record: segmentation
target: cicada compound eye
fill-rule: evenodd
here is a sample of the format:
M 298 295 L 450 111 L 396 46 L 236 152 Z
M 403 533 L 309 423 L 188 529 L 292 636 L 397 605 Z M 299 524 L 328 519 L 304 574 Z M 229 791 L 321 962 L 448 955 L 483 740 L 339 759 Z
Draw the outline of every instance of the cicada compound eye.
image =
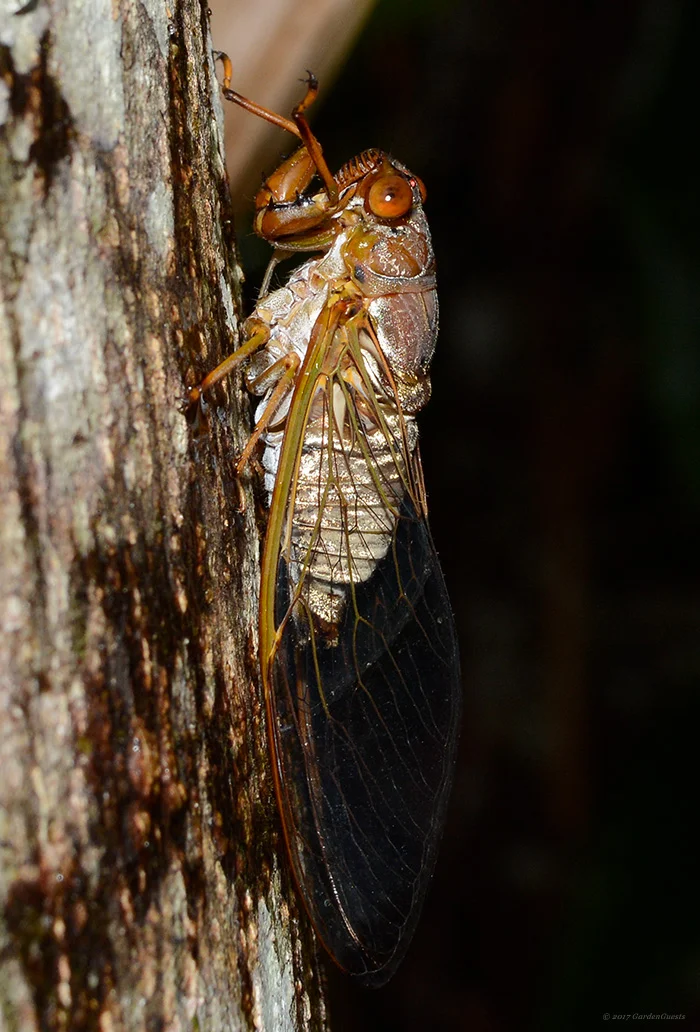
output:
M 393 219 L 401 217 L 408 213 L 413 203 L 413 193 L 410 185 L 404 178 L 396 174 L 386 174 L 378 177 L 369 189 L 366 202 L 368 210 L 377 217 L 384 219 Z

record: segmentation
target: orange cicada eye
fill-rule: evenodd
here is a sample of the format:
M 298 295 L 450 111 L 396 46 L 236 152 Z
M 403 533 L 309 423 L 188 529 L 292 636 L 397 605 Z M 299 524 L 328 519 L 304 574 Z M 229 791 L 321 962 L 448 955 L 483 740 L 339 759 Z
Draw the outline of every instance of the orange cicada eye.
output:
M 404 216 L 411 209 L 413 202 L 413 195 L 411 187 L 404 178 L 396 174 L 380 175 L 371 186 L 367 195 L 367 207 L 370 212 L 380 218 L 387 219 L 394 219 Z

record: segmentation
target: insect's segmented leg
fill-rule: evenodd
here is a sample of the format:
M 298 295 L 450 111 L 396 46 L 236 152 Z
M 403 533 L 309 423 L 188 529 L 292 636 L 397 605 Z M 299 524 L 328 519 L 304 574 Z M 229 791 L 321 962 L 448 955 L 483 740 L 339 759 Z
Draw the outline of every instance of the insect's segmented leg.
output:
M 274 271 L 277 265 L 289 255 L 289 251 L 285 253 L 280 251 L 279 253 L 275 252 L 269 262 L 258 295 L 258 302 L 267 296 Z
M 312 73 L 308 71 L 307 88 L 307 93 L 300 103 L 293 109 L 292 116 L 298 128 L 298 132 L 306 148 L 323 183 L 331 205 L 337 204 L 338 196 L 338 190 L 336 181 L 325 160 L 320 143 L 312 132 L 304 114 L 304 112 L 315 99 L 318 91 L 318 81 Z
M 204 392 L 208 390 L 231 372 L 243 361 L 265 345 L 269 341 L 270 331 L 266 324 L 262 322 L 254 322 L 255 329 L 253 333 L 244 344 L 225 359 L 203 379 L 199 385 L 191 389 L 189 393 L 189 398 L 192 403 L 199 401 Z
M 337 202 L 338 196 L 337 184 L 324 158 L 321 146 L 308 125 L 304 112 L 315 100 L 318 90 L 318 81 L 310 71 L 306 80 L 307 90 L 303 99 L 294 109 L 290 120 L 252 101 L 230 88 L 232 69 L 230 58 L 223 52 L 216 52 L 215 57 L 222 62 L 224 72 L 222 87 L 222 91 L 225 98 L 252 113 L 300 138 L 305 146 L 323 183 L 330 202 L 333 206 Z
M 279 359 L 256 380 L 250 385 L 253 389 L 262 379 L 274 378 L 279 369 L 281 374 L 265 408 L 252 433 L 236 465 L 236 473 L 240 475 L 250 458 L 259 438 L 271 423 L 277 411 L 280 402 L 293 385 L 297 375 L 301 360 L 296 353 L 290 353 Z
M 232 67 L 230 59 L 224 52 L 215 52 L 215 58 L 221 61 L 224 71 L 222 89 L 225 99 L 235 103 L 246 110 L 287 131 L 300 138 L 301 133 L 295 122 L 277 114 L 243 96 L 230 88 L 230 84 L 232 76 Z

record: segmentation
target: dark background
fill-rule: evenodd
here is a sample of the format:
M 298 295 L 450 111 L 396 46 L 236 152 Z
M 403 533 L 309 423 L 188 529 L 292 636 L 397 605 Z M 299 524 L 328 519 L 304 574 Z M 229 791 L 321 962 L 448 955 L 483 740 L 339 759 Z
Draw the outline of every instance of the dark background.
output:
M 371 145 L 388 150 L 424 179 L 438 265 L 442 328 L 433 369 L 434 396 L 421 420 L 422 448 L 434 535 L 452 597 L 463 654 L 465 713 L 458 773 L 438 869 L 413 946 L 397 976 L 384 990 L 364 991 L 329 971 L 333 1028 L 339 1032 L 499 1032 L 598 1028 L 605 1012 L 686 1014 L 679 1027 L 700 1029 L 700 942 L 696 852 L 700 654 L 700 421 L 698 132 L 700 4 L 675 0 L 466 0 L 381 0 L 333 89 L 324 89 L 312 122 L 333 168 Z M 250 284 L 258 284 L 269 250 L 239 230 Z

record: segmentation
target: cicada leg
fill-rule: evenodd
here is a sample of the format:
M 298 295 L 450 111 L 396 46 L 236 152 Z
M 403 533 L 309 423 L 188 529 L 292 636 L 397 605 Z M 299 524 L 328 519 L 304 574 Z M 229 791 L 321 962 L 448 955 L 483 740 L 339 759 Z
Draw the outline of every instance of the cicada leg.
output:
M 222 90 L 225 98 L 250 112 L 298 137 L 304 144 L 288 158 L 266 179 L 255 200 L 256 210 L 255 229 L 258 234 L 284 250 L 313 250 L 329 246 L 335 234 L 326 220 L 337 210 L 338 186 L 324 158 L 321 146 L 309 127 L 304 111 L 313 103 L 318 91 L 318 82 L 312 74 L 308 73 L 306 94 L 288 119 L 252 101 L 230 88 L 232 69 L 229 57 L 220 51 L 215 56 L 222 61 L 224 69 Z M 316 173 L 323 181 L 326 197 L 301 201 L 301 197 Z
M 262 322 L 254 322 L 255 329 L 251 336 L 235 351 L 226 358 L 213 370 L 206 376 L 198 386 L 190 389 L 189 396 L 190 403 L 195 403 L 199 401 L 204 393 L 228 375 L 241 363 L 267 344 L 270 336 L 269 326 Z
M 304 112 L 315 99 L 318 92 L 318 81 L 312 73 L 308 71 L 307 88 L 306 95 L 293 111 L 292 116 L 316 170 L 323 183 L 331 206 L 336 205 L 338 198 L 338 190 L 336 181 L 325 160 L 321 146 L 318 140 L 312 132 L 304 114 Z
M 236 464 L 236 471 L 239 476 L 245 468 L 256 445 L 261 435 L 272 423 L 280 403 L 294 384 L 300 364 L 300 357 L 295 353 L 289 353 L 276 361 L 259 377 L 250 386 L 254 389 L 261 381 L 269 379 L 277 382 L 271 394 L 267 404 Z
M 337 201 L 337 184 L 325 160 L 320 143 L 311 130 L 304 113 L 315 100 L 318 92 L 318 79 L 308 70 L 306 83 L 307 89 L 305 96 L 292 112 L 292 121 L 250 100 L 231 88 L 232 66 L 230 59 L 224 52 L 216 52 L 215 56 L 222 62 L 224 72 L 222 87 L 225 98 L 269 122 L 299 137 L 304 143 L 315 168 L 323 183 L 331 205 Z
M 198 405 L 196 426 L 203 418 L 200 403 L 204 393 L 229 374 L 244 361 L 267 344 L 270 336 L 269 328 L 262 322 L 250 320 L 247 326 L 254 327 L 254 331 L 240 347 L 226 358 L 202 380 L 200 384 L 189 391 L 189 401 L 191 405 Z M 238 503 L 236 507 L 239 512 L 245 512 L 245 497 L 238 481 Z
M 223 66 L 223 76 L 222 91 L 226 99 L 235 103 L 246 110 L 283 129 L 301 138 L 301 133 L 296 124 L 292 121 L 248 99 L 230 88 L 232 76 L 232 66 L 230 58 L 223 52 L 215 52 L 215 58 L 221 61 Z
M 262 283 L 259 290 L 258 298 L 258 302 L 267 296 L 269 292 L 273 274 L 276 267 L 285 256 L 283 253 L 275 253 L 271 258 L 266 269 Z

